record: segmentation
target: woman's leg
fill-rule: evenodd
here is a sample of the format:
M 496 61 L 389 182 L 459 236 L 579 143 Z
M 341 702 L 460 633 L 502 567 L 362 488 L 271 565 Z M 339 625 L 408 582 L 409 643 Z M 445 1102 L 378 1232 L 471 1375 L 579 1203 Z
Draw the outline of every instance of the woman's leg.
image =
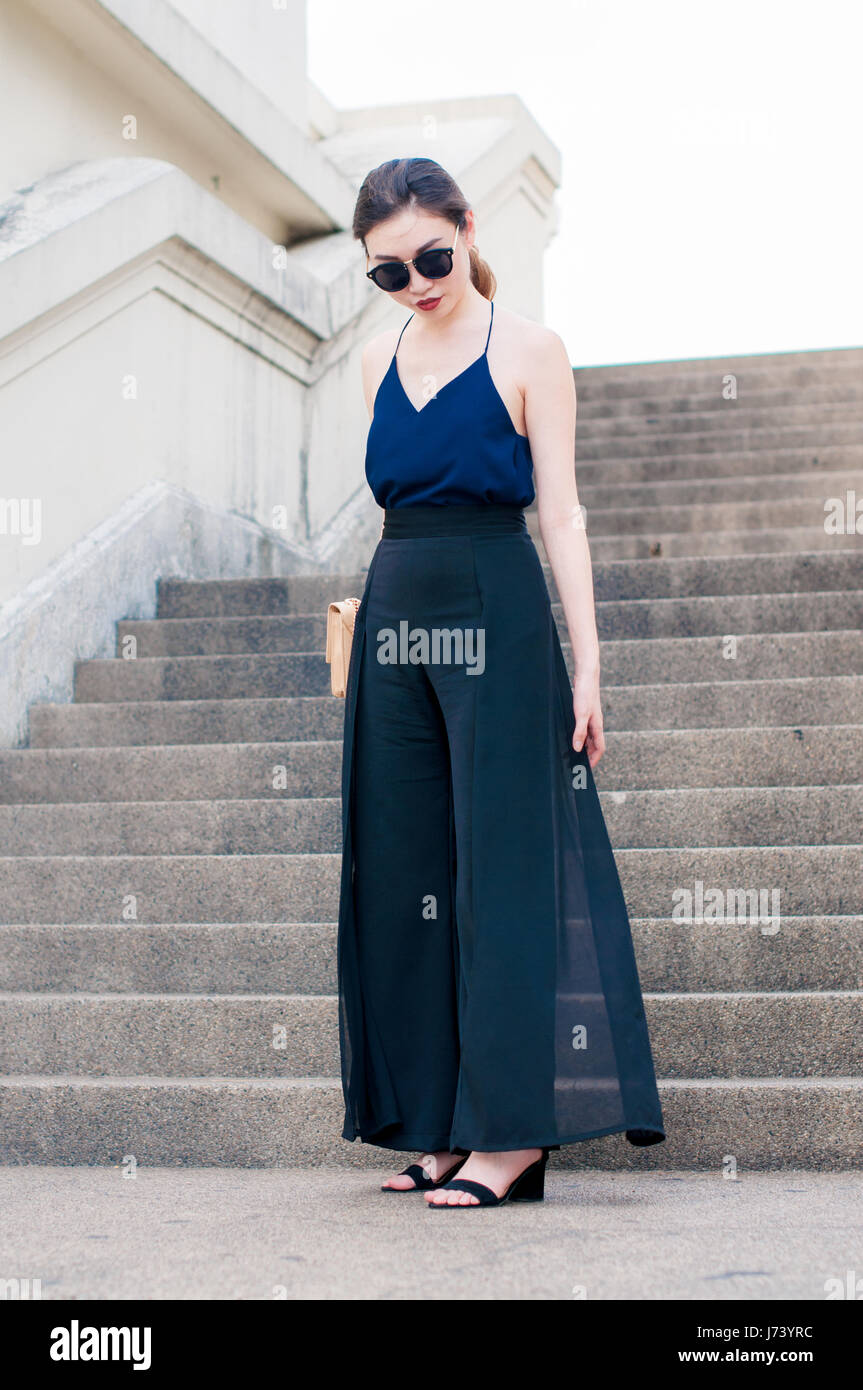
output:
M 450 771 L 446 731 L 436 697 L 423 667 L 407 664 L 382 664 L 377 661 L 376 621 L 370 621 L 359 680 L 355 740 L 356 778 L 354 833 L 356 932 L 369 1090 L 374 1095 L 376 1077 L 387 1076 L 387 1089 L 395 1095 L 400 1121 L 361 1138 L 388 1148 L 446 1155 L 451 1127 L 459 1057 L 451 851 L 454 840 L 451 812 Z M 449 1165 L 438 1162 L 436 1176 Z

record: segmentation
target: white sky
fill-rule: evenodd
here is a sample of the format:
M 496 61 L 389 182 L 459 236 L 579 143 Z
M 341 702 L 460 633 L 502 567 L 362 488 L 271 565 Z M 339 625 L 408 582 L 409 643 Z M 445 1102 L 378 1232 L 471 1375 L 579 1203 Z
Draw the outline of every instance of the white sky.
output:
M 545 322 L 562 334 L 574 365 L 863 345 L 863 288 L 861 284 L 861 156 L 863 124 L 863 4 L 858 0 L 725 0 L 721 5 L 696 0 L 540 0 L 508 6 L 506 0 L 365 4 L 352 0 L 308 0 L 308 75 L 337 107 L 504 92 L 516 92 L 561 153 L 560 229 L 545 256 Z

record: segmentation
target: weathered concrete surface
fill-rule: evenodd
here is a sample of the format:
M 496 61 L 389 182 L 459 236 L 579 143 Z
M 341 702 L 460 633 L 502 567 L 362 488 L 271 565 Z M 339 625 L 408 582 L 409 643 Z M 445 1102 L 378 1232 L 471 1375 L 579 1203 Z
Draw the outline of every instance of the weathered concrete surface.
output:
M 140 1169 L 132 1180 L 119 1168 L 0 1168 L 3 1228 L 0 1278 L 42 1279 L 42 1299 L 127 1299 L 572 1300 L 826 1300 L 825 1281 L 863 1274 L 863 1173 L 741 1172 L 736 1181 L 715 1173 L 551 1172 L 547 1175 L 545 1203 L 439 1213 L 427 1211 L 424 1197 L 382 1194 L 378 1183 L 401 1163 L 375 1171 L 291 1170 Z

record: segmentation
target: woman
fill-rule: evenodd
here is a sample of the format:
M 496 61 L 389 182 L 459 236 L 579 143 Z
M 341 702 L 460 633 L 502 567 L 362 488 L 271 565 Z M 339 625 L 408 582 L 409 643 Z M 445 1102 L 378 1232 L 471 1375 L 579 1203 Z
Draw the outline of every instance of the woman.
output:
M 390 160 L 368 174 L 358 195 L 352 231 L 364 247 L 369 278 L 412 316 L 366 345 L 361 368 L 370 417 L 365 475 L 385 518 L 357 614 L 347 682 L 342 790 L 343 844 L 338 953 L 344 1137 L 422 1156 L 383 1186 L 389 1192 L 421 1191 L 435 1210 L 541 1198 L 549 1149 L 621 1130 L 634 1145 L 652 1144 L 665 1138 L 628 919 L 591 772 L 604 750 L 591 567 L 574 474 L 575 390 L 564 343 L 555 332 L 493 304 L 495 279 L 475 248 L 475 216 L 452 178 L 430 158 Z M 576 666 L 571 687 L 539 558 L 522 511 L 536 495 L 540 529 L 566 619 Z

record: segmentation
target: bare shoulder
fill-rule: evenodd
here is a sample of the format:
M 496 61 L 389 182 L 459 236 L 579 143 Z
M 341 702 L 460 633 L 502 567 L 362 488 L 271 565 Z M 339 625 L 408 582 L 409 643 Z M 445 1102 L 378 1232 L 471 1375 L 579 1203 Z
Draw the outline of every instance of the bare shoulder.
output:
M 501 336 L 505 337 L 509 354 L 519 374 L 526 383 L 539 372 L 547 371 L 550 366 L 562 364 L 566 369 L 571 371 L 568 352 L 561 336 L 554 330 L 525 316 L 508 309 L 495 309 L 495 322 L 500 318 Z
M 525 411 L 532 404 L 536 411 L 557 411 L 565 406 L 567 400 L 575 401 L 574 377 L 567 348 L 561 336 L 553 329 L 515 312 L 504 309 L 495 313 L 496 320 L 500 311 L 501 323 L 501 335 L 511 367 L 512 377 L 521 395 Z
M 374 399 L 395 349 L 400 331 L 399 327 L 385 329 L 372 338 L 364 345 L 361 355 L 361 369 L 363 389 L 369 416 L 372 417 Z
M 362 352 L 363 363 L 373 367 L 375 362 L 391 356 L 401 330 L 400 326 L 385 329 L 370 339 L 364 346 Z

